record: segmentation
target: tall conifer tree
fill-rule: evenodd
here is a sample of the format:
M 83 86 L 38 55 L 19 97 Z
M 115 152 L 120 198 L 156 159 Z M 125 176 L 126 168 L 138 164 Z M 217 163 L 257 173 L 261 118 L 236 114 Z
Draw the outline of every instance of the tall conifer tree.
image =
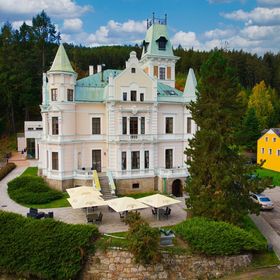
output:
M 237 224 L 241 221 L 243 216 L 250 212 L 258 212 L 258 207 L 254 204 L 250 198 L 250 191 L 257 192 L 263 191 L 267 183 L 260 180 L 250 180 L 247 175 L 252 173 L 255 167 L 246 165 L 245 160 L 240 154 L 235 138 L 238 121 L 240 123 L 240 105 L 237 96 L 239 92 L 238 84 L 235 74 L 220 51 L 215 51 L 201 67 L 201 76 L 198 87 L 197 101 L 190 104 L 189 108 L 195 121 L 199 128 L 193 140 L 190 141 L 190 146 L 186 151 L 188 158 L 192 158 L 188 162 L 191 179 L 186 186 L 190 196 L 189 203 L 192 208 L 192 214 L 195 216 L 202 216 L 216 220 L 222 220 Z

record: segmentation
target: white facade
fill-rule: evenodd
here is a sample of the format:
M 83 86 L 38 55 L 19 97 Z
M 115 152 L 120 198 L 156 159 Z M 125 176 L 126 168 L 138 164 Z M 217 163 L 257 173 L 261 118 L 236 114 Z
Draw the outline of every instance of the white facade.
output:
M 51 70 L 43 77 L 43 102 L 41 106 L 43 133 L 39 145 L 40 154 L 39 167 L 40 173 L 53 184 L 63 189 L 92 180 L 92 170 L 96 170 L 102 175 L 109 172 L 116 181 L 116 186 L 125 184 L 126 188 L 135 188 L 134 182 L 138 182 L 139 191 L 148 191 L 147 186 L 143 184 L 150 178 L 150 190 L 158 189 L 167 192 L 166 186 L 162 186 L 164 180 L 171 178 L 185 178 L 188 174 L 185 162 L 186 158 L 184 151 L 196 130 L 196 125 L 191 119 L 191 115 L 185 105 L 195 96 L 195 92 L 181 92 L 173 87 L 175 79 L 175 64 L 163 83 L 154 74 L 147 71 L 147 64 L 152 63 L 150 69 L 154 69 L 155 57 L 149 63 L 149 58 L 145 57 L 139 62 L 134 51 L 131 55 L 123 71 L 107 70 L 91 75 L 76 82 L 77 76 L 70 64 L 64 49 L 61 44 Z M 158 61 L 163 65 L 167 61 L 165 68 L 169 67 L 170 61 L 176 61 L 173 55 L 170 59 L 158 56 Z M 191 83 L 196 84 L 191 76 Z

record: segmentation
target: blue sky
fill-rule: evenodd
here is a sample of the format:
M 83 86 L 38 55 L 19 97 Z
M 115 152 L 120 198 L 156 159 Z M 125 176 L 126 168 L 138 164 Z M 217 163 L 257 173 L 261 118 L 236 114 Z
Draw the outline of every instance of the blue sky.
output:
M 156 16 L 161 18 L 167 13 L 170 38 L 175 48 L 179 43 L 185 48 L 191 48 L 203 50 L 226 46 L 231 49 L 240 49 L 261 54 L 267 51 L 278 52 L 280 44 L 280 0 L 108 0 L 104 1 L 98 0 L 0 0 L 0 22 L 10 21 L 16 29 L 24 20 L 29 24 L 32 17 L 44 9 L 61 32 L 63 41 L 90 46 L 121 44 L 132 44 L 139 43 L 143 40 L 145 33 L 145 21 L 155 12 Z

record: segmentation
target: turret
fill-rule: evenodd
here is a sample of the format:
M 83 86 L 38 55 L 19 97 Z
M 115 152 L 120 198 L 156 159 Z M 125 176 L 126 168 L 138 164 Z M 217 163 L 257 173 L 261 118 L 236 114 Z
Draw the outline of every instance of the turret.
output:
M 75 99 L 75 87 L 77 75 L 73 69 L 67 55 L 65 50 L 63 44 L 60 44 L 54 60 L 52 64 L 51 68 L 47 73 L 48 83 L 49 103 L 56 102 L 73 102 Z
M 188 102 L 196 100 L 197 82 L 195 75 L 195 74 L 192 68 L 190 68 L 188 73 L 184 90 L 184 96 L 187 98 Z
M 145 39 L 143 42 L 143 49 L 140 63 L 141 63 L 143 69 L 146 73 L 152 77 L 156 77 L 160 82 L 166 84 L 170 86 L 175 87 L 175 63 L 179 58 L 174 55 L 172 45 L 170 41 L 167 29 L 167 16 L 163 19 L 155 18 L 154 13 L 152 20 L 147 20 L 147 30 Z

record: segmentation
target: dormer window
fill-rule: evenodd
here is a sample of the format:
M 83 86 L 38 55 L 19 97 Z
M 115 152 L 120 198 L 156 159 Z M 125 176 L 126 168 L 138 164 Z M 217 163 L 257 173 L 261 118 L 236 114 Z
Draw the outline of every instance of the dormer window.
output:
M 161 50 L 165 51 L 166 49 L 167 39 L 165 37 L 161 37 L 157 40 L 156 41 L 158 44 L 158 49 Z
M 135 68 L 131 68 L 131 73 L 136 73 L 136 69 Z
M 146 53 L 148 48 L 149 43 L 144 40 L 143 43 L 144 53 Z

